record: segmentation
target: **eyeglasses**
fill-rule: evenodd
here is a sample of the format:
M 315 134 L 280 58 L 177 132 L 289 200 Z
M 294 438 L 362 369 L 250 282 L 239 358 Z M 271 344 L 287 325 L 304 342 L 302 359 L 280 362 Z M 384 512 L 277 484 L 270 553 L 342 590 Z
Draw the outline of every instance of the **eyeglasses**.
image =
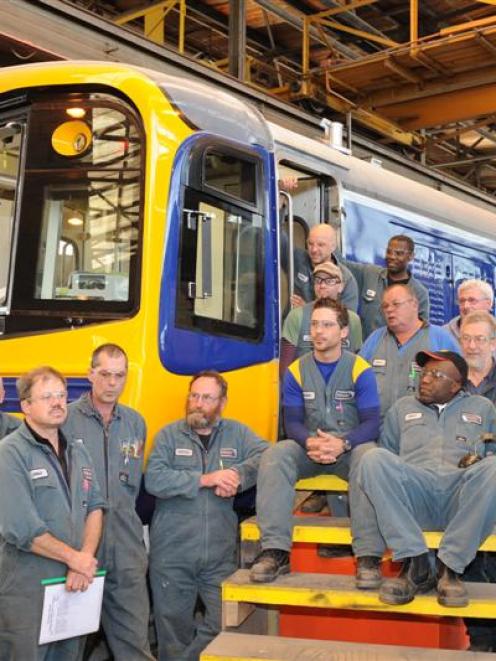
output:
M 386 255 L 390 255 L 398 257 L 401 257 L 406 255 L 410 253 L 410 251 L 405 249 L 399 249 L 389 248 L 389 246 L 386 250 Z
M 463 298 L 463 297 L 458 299 L 458 306 L 462 305 L 467 304 L 471 305 L 476 304 L 489 299 L 485 298 L 481 298 L 469 297 Z
M 117 380 L 122 380 L 126 378 L 127 372 L 116 372 L 109 370 L 94 370 L 95 374 L 105 380 L 110 380 L 108 379 L 114 378 Z
M 329 321 L 312 320 L 311 323 L 311 328 L 315 329 L 322 328 L 327 329 L 327 330 L 339 325 L 337 322 Z
M 490 338 L 490 337 L 479 335 L 481 336 L 473 336 L 465 334 L 460 335 L 460 341 L 464 343 L 464 344 L 468 344 L 472 343 L 478 346 L 482 346 L 488 343 L 495 338 Z
M 221 398 L 218 396 L 216 397 L 209 394 L 204 394 L 193 392 L 188 393 L 188 399 L 195 402 L 199 402 L 200 401 L 206 404 L 211 404 Z
M 34 398 L 27 398 L 29 402 L 41 401 L 47 403 L 52 400 L 61 401 L 66 400 L 68 394 L 64 391 L 59 391 L 55 392 L 48 392 L 44 393 L 38 397 Z
M 384 312 L 385 311 L 389 309 L 393 309 L 393 310 L 397 309 L 404 304 L 412 301 L 414 299 L 410 298 L 409 298 L 402 301 L 393 301 L 389 303 L 383 303 L 381 304 L 381 308 Z
M 323 278 L 316 276 L 314 278 L 314 283 L 315 285 L 319 285 L 332 286 L 332 285 L 341 284 L 342 280 L 340 278 L 336 277 Z
M 419 378 L 424 379 L 428 377 L 434 380 L 449 380 L 457 383 L 457 380 L 444 373 L 439 370 L 435 369 L 423 369 Z

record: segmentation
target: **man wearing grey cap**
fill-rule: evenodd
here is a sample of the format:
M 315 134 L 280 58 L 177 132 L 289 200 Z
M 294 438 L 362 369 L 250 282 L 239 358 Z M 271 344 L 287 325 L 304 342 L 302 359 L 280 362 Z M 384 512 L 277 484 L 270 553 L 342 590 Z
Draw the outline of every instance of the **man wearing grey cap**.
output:
M 361 500 L 370 503 L 369 516 L 375 517 L 386 546 L 392 550 L 394 561 L 404 561 L 399 577 L 383 581 L 379 594 L 380 600 L 388 604 L 406 604 L 417 594 L 437 587 L 439 604 L 450 607 L 462 607 L 468 604 L 467 590 L 459 577 L 474 558 L 479 547 L 492 531 L 496 521 L 496 461 L 494 443 L 487 442 L 496 431 L 496 409 L 490 401 L 477 395 L 469 395 L 464 389 L 468 372 L 467 363 L 458 353 L 450 351 L 421 351 L 416 356 L 416 362 L 422 368 L 417 395 L 404 397 L 395 402 L 386 416 L 378 447 L 363 455 L 357 477 L 358 487 L 367 498 Z M 437 556 L 437 573 L 433 572 L 423 534 L 424 529 L 444 530 Z

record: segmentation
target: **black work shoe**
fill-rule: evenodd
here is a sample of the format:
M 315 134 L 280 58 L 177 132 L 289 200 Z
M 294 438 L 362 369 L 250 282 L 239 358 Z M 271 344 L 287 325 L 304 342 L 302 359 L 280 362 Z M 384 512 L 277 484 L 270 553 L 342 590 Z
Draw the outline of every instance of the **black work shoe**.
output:
M 411 602 L 417 593 L 425 593 L 432 589 L 436 584 L 436 578 L 431 569 L 429 561 L 429 553 L 424 554 L 410 558 L 404 560 L 402 569 L 398 577 L 389 579 L 383 581 L 379 591 L 379 600 L 386 604 L 397 605 L 401 605 Z
M 334 558 L 350 557 L 353 555 L 352 550 L 350 545 L 340 544 L 318 544 L 317 549 L 317 556 L 324 558 Z
M 356 587 L 360 589 L 378 589 L 382 583 L 381 562 L 381 558 L 373 556 L 363 556 L 357 558 L 356 577 Z
M 289 553 L 286 551 L 278 549 L 266 549 L 259 554 L 252 565 L 250 572 L 250 580 L 253 582 L 272 582 L 278 576 L 282 574 L 286 574 L 290 572 Z
M 492 645 L 490 641 L 484 642 L 477 642 L 475 641 L 470 643 L 467 651 L 482 652 L 492 652 L 496 651 L 496 647 Z
M 438 558 L 438 569 L 437 582 L 438 604 L 448 607 L 465 607 L 469 603 L 467 590 L 459 575 L 443 563 Z
M 301 511 L 305 513 L 318 513 L 322 511 L 327 505 L 327 501 L 326 494 L 323 492 L 317 491 L 319 492 L 313 492 L 303 503 L 300 508 Z

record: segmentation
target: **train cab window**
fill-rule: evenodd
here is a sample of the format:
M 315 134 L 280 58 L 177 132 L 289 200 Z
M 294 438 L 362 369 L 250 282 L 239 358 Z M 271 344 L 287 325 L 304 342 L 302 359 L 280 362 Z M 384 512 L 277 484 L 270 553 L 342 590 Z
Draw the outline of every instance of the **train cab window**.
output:
M 22 126 L 14 122 L 7 121 L 0 125 L 0 235 L 2 239 L 0 243 L 0 309 L 6 305 L 7 301 L 8 284 L 10 265 L 12 241 L 14 233 L 15 208 L 16 194 L 18 183 Z
M 137 308 L 142 196 L 142 174 L 144 166 L 144 149 L 140 126 L 132 109 L 122 102 L 106 94 L 59 97 L 47 99 L 42 96 L 32 104 L 27 115 L 24 177 L 20 205 L 19 234 L 12 302 L 14 312 L 43 310 L 44 315 L 64 316 L 85 319 L 127 315 Z
M 245 157 L 230 150 L 225 152 L 220 149 L 207 148 L 194 158 L 203 164 L 197 168 L 193 162 L 188 184 L 185 190 L 180 255 L 180 285 L 178 289 L 176 322 L 179 327 L 196 329 L 211 333 L 257 341 L 263 336 L 264 244 L 264 217 L 261 190 L 262 163 L 253 155 Z

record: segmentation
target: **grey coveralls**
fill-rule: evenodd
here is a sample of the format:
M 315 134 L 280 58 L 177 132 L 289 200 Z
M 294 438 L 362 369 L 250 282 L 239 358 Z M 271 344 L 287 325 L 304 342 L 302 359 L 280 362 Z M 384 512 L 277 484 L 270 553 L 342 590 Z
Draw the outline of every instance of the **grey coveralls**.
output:
M 98 554 L 101 566 L 107 570 L 102 609 L 102 625 L 110 648 L 115 658 L 121 661 L 132 661 L 153 659 L 150 653 L 148 638 L 149 612 L 149 599 L 146 581 L 147 558 L 143 540 L 143 528 L 135 509 L 143 468 L 143 453 L 146 430 L 142 416 L 132 409 L 121 404 L 115 406 L 110 424 L 105 428 L 101 415 L 92 405 L 89 393 L 68 406 L 68 417 L 63 429 L 68 438 L 81 439 L 92 458 L 101 490 L 108 502 L 103 535 Z
M 18 418 L 3 412 L 0 412 L 0 440 L 18 428 L 22 421 Z
M 307 302 L 314 300 L 313 272 L 315 268 L 311 261 L 307 252 L 298 248 L 294 253 L 294 292 L 303 298 Z M 344 288 L 341 297 L 341 301 L 347 308 L 356 312 L 358 307 L 358 287 L 354 276 L 344 263 L 340 261 L 332 254 L 330 260 L 338 265 L 342 272 L 344 284 Z
M 360 514 L 376 519 L 380 531 L 395 560 L 416 556 L 428 552 L 421 530 L 432 529 L 445 531 L 440 544 L 438 554 L 443 563 L 458 573 L 462 573 L 475 556 L 480 545 L 492 531 L 496 521 L 496 456 L 490 455 L 468 468 L 458 468 L 458 462 L 474 445 L 482 456 L 486 451 L 480 439 L 480 434 L 496 431 L 496 410 L 490 400 L 461 391 L 439 412 L 437 407 L 425 405 L 411 395 L 397 401 L 387 415 L 379 442 L 382 447 L 373 449 L 364 456 L 358 471 L 358 485 L 368 499 L 368 511 Z
M 364 340 L 376 329 L 386 324 L 381 308 L 382 296 L 388 285 L 387 270 L 376 265 L 345 261 L 356 280 L 359 292 L 359 313 L 362 323 Z M 419 303 L 419 317 L 425 321 L 429 321 L 429 296 L 427 288 L 411 275 L 408 284 L 417 295 Z
M 78 657 L 80 637 L 38 646 L 43 600 L 42 579 L 66 576 L 68 569 L 66 565 L 31 552 L 32 539 L 47 533 L 76 549 L 81 549 L 86 516 L 97 509 L 103 509 L 105 504 L 98 487 L 92 462 L 83 444 L 68 439 L 66 455 L 70 478 L 69 486 L 57 458 L 49 447 L 36 441 L 24 423 L 0 444 L 0 660 L 5 661 L 70 661 Z
M 370 525 L 366 518 L 360 517 L 361 506 L 357 499 L 364 496 L 354 488 L 354 476 L 361 457 L 376 444 L 371 442 L 358 445 L 350 452 L 341 454 L 335 464 L 320 464 L 309 459 L 303 447 L 291 439 L 275 443 L 262 457 L 257 485 L 257 519 L 261 532 L 262 549 L 278 549 L 290 551 L 292 537 L 295 485 L 298 480 L 324 474 L 335 474 L 349 481 L 349 502 L 356 514 L 352 521 L 353 549 L 359 555 L 374 555 L 377 547 L 381 556 L 384 548 L 383 542 L 375 525 Z M 364 368 L 370 367 L 364 360 L 345 350 L 326 386 L 311 353 L 305 354 L 289 368 L 296 377 L 294 367 L 298 362 L 300 379 L 305 405 L 304 425 L 312 436 L 318 428 L 343 438 L 360 423 L 355 400 L 355 389 L 354 382 Z M 354 369 L 357 362 L 364 364 L 362 368 Z
M 197 659 L 201 651 L 221 628 L 221 582 L 236 569 L 236 545 L 238 522 L 233 507 L 233 499 L 216 496 L 213 489 L 199 487 L 201 474 L 234 467 L 238 471 L 241 479 L 240 491 L 244 491 L 255 484 L 261 453 L 267 448 L 267 443 L 258 438 L 248 427 L 233 420 L 221 419 L 215 426 L 206 451 L 196 432 L 183 420 L 167 425 L 158 434 L 147 465 L 145 481 L 147 491 L 158 498 L 150 532 L 150 574 L 159 647 L 159 659 L 173 661 Z M 195 622 L 194 611 L 198 595 L 205 606 L 205 615 L 201 623 Z
M 372 359 L 366 357 L 371 363 L 376 376 L 381 404 L 381 418 L 385 415 L 395 401 L 404 396 L 415 393 L 417 387 L 420 370 L 415 361 L 415 357 L 418 352 L 424 350 L 433 350 L 428 324 L 418 330 L 416 334 L 404 345 L 398 346 L 395 336 L 384 327 L 382 337 L 377 346 Z

